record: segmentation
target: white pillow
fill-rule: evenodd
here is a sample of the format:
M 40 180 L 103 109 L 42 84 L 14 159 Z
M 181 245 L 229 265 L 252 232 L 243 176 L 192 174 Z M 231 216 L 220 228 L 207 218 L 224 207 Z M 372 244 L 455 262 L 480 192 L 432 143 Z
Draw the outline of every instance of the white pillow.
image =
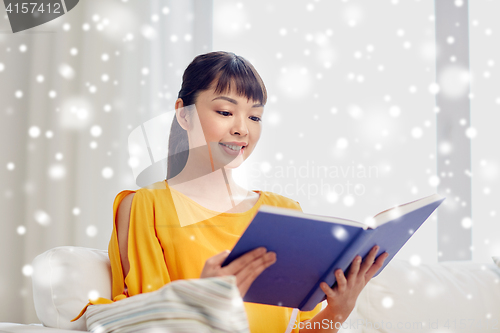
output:
M 392 260 L 380 275 L 371 280 L 360 295 L 357 302 L 357 309 L 360 316 L 365 322 L 361 324 L 365 333 L 402 332 L 442 332 L 469 332 L 473 333 L 486 331 L 486 324 L 492 326 L 497 322 L 500 311 L 500 270 L 493 264 L 484 264 L 467 261 L 452 261 L 433 264 L 422 264 L 416 267 L 403 260 Z
M 249 333 L 249 326 L 243 302 L 238 289 L 235 276 L 224 276 L 200 279 L 176 280 L 155 291 L 137 295 L 109 304 L 91 305 L 87 308 L 86 319 L 88 330 L 95 332 L 179 332 L 187 332 L 220 332 Z
M 32 276 L 34 305 L 38 318 L 43 325 L 48 327 L 87 331 L 85 315 L 74 322 L 71 322 L 85 306 L 91 297 L 97 296 L 111 299 L 111 269 L 107 251 L 103 250 L 69 246 L 63 246 L 51 249 L 37 256 L 33 261 L 32 265 L 34 270 Z

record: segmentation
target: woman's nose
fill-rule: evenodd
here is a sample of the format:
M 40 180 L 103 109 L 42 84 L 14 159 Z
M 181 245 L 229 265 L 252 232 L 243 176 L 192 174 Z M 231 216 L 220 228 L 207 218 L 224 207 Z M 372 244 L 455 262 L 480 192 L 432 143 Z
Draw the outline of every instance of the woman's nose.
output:
M 239 133 L 237 134 L 241 135 L 247 135 L 248 133 L 248 128 L 245 122 L 245 119 L 241 117 L 234 117 L 235 120 L 234 121 L 232 130 L 233 134 Z

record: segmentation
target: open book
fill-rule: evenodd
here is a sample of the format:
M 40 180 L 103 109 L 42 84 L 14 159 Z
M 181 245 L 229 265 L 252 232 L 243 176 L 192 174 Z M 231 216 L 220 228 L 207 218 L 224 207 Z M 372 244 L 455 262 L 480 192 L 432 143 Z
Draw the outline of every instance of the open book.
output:
M 379 274 L 414 233 L 443 201 L 445 197 L 436 194 L 378 213 L 369 224 L 343 219 L 304 213 L 296 210 L 265 205 L 261 206 L 248 227 L 222 265 L 225 266 L 238 257 L 260 246 L 264 246 L 267 250 L 276 252 L 277 261 L 258 276 L 242 300 L 249 302 L 297 308 L 302 311 L 310 311 L 326 297 L 319 285 L 323 280 L 332 287 L 336 281 L 334 271 L 341 268 L 347 276 L 348 268 L 357 254 L 365 258 L 373 246 L 380 245 L 378 255 L 386 251 L 389 255 L 381 268 L 375 275 Z

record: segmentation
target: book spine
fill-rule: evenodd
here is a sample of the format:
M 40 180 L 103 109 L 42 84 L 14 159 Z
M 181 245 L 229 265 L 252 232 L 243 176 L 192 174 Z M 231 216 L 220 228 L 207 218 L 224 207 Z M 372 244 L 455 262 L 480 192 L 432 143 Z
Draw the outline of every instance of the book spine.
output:
M 349 246 L 339 255 L 337 260 L 331 265 L 319 281 L 315 285 L 299 306 L 299 310 L 304 311 L 311 311 L 320 302 L 326 299 L 326 295 L 319 286 L 322 281 L 326 282 L 329 286 L 333 286 L 336 281 L 334 273 L 337 269 L 341 269 L 346 275 L 346 270 L 364 245 L 372 236 L 375 230 L 373 229 L 369 229 L 365 230 L 361 229 L 359 233 Z

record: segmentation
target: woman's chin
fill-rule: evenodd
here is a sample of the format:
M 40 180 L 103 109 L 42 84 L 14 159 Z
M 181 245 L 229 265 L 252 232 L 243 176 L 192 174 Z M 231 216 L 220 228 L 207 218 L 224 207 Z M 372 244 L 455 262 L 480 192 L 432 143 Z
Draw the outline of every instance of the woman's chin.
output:
M 235 169 L 239 167 L 243 162 L 243 161 L 236 162 L 236 160 L 231 163 L 225 166 L 226 169 Z
M 237 155 L 230 155 L 226 153 L 222 150 L 214 150 L 213 153 L 214 161 L 217 161 L 214 166 L 216 170 L 217 169 L 223 167 L 227 169 L 233 169 L 239 167 L 244 161 L 248 156 L 246 156 L 246 152 L 241 152 Z
M 219 167 L 227 169 L 233 169 L 239 167 L 244 161 L 242 157 L 240 156 L 239 156 L 236 158 L 231 160 L 221 161 L 217 164 L 219 164 Z M 217 166 L 216 169 L 218 169 Z

